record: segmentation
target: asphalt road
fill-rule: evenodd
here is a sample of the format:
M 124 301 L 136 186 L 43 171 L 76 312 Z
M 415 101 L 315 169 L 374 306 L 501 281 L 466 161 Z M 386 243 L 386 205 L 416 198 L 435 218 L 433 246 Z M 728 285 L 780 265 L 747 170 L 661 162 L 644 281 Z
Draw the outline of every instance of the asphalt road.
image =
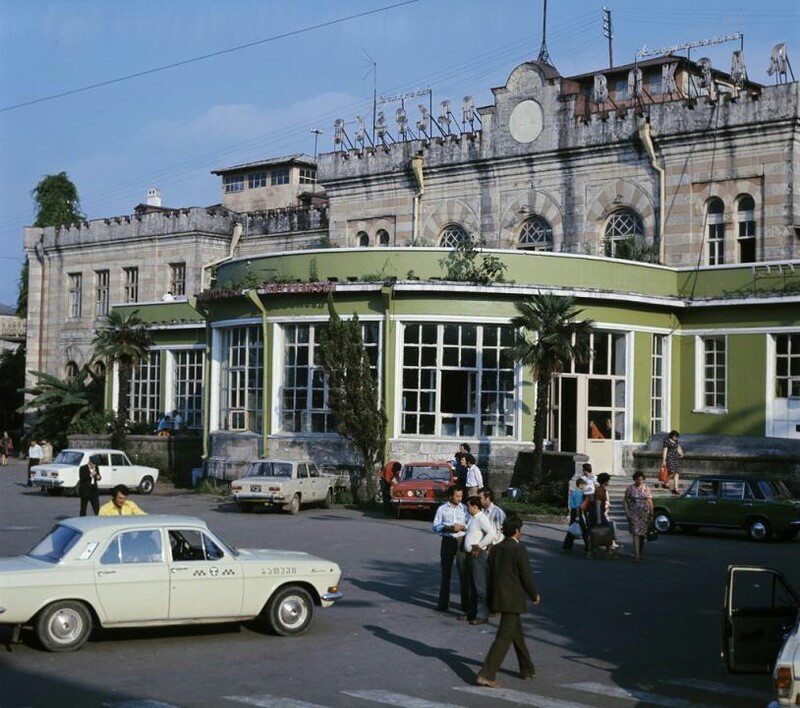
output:
M 498 677 L 502 690 L 477 688 L 473 679 L 494 636 L 495 625 L 472 627 L 433 610 L 438 589 L 438 542 L 427 518 L 396 520 L 354 509 L 305 509 L 295 518 L 281 513 L 243 514 L 219 499 L 159 486 L 153 496 L 134 499 L 150 513 L 177 513 L 202 517 L 225 539 L 241 547 L 270 547 L 303 550 L 337 561 L 343 569 L 345 598 L 332 608 L 316 612 L 309 632 L 298 638 L 279 638 L 237 625 L 136 630 L 96 631 L 82 650 L 66 655 L 41 651 L 30 632 L 23 634 L 23 644 L 8 645 L 9 631 L 0 631 L 0 706 L 122 706 L 126 708 L 251 705 L 290 708 L 391 705 L 424 708 L 451 706 L 526 705 L 554 708 L 589 706 L 763 706 L 772 697 L 769 676 L 725 675 L 719 659 L 720 616 L 726 567 L 735 562 L 780 568 L 800 588 L 799 542 L 755 544 L 738 534 L 664 535 L 648 546 L 646 562 L 636 566 L 631 560 L 629 536 L 622 534 L 623 552 L 620 558 L 587 560 L 577 545 L 571 556 L 560 553 L 563 527 L 527 522 L 523 531 L 543 600 L 523 621 L 538 674 L 533 681 L 520 681 L 512 651 Z M 47 532 L 55 519 L 77 514 L 78 499 L 49 497 L 23 486 L 24 464 L 14 459 L 9 467 L 0 469 L 0 556 L 22 554 Z

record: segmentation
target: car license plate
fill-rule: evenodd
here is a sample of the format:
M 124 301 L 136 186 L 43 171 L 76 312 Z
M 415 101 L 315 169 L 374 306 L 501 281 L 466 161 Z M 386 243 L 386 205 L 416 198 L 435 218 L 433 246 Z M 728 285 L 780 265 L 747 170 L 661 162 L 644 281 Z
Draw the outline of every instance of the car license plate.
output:
M 261 486 L 259 485 L 251 485 L 250 490 L 252 492 L 261 492 Z

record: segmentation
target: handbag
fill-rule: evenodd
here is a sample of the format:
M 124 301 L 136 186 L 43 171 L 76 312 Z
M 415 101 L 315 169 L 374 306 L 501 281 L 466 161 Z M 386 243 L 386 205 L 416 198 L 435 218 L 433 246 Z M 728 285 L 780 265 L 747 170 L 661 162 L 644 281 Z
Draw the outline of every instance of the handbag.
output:
M 610 545 L 613 541 L 613 531 L 611 527 L 606 525 L 601 526 L 595 526 L 590 529 L 591 546 L 593 547 Z
M 592 503 L 592 502 L 591 498 L 587 497 L 582 502 L 580 506 L 580 509 L 584 511 L 588 511 Z
M 652 542 L 658 540 L 658 531 L 654 528 L 650 528 L 646 534 L 646 538 L 647 542 Z
M 582 537 L 582 530 L 579 521 L 574 521 L 569 524 L 568 529 L 569 534 L 577 538 Z
M 662 464 L 659 472 L 658 477 L 659 482 L 663 485 L 667 483 L 669 479 L 669 472 L 666 464 Z

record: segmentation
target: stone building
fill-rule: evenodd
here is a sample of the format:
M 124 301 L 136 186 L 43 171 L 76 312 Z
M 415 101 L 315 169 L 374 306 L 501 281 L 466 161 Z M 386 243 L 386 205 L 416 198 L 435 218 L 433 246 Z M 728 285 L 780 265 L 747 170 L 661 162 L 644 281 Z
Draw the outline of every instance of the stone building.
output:
M 162 373 L 137 372 L 134 383 L 149 375 L 157 409 L 175 397 L 175 351 L 197 350 L 193 372 L 197 419 L 202 421 L 209 471 L 230 477 L 246 458 L 264 454 L 309 454 L 321 464 L 354 459 L 334 431 L 316 351 L 328 294 L 342 315 L 357 312 L 388 416 L 387 453 L 401 459 L 450 455 L 456 439 L 469 441 L 492 471 L 511 470 L 520 452 L 529 450 L 535 401 L 530 374 L 510 359 L 516 301 L 541 292 L 569 295 L 595 324 L 590 364 L 569 366 L 554 382 L 548 436 L 556 450 L 586 453 L 601 471 L 623 472 L 630 453 L 656 432 L 678 427 L 684 433 L 800 438 L 800 139 L 800 91 L 796 82 L 764 86 L 747 80 L 740 63 L 728 74 L 712 70 L 708 62 L 666 56 L 595 74 L 563 77 L 547 63 L 527 62 L 514 69 L 489 106 L 476 108 L 467 100 L 457 115 L 444 103 L 437 118 L 422 116 L 412 131 L 406 116 L 390 132 L 380 116 L 376 145 L 345 140 L 337 121 L 335 151 L 318 157 L 318 176 L 328 203 L 264 211 L 263 178 L 254 179 L 251 196 L 249 171 L 261 176 L 270 160 L 217 171 L 222 177 L 237 176 L 237 209 L 225 252 L 209 258 L 216 281 L 196 279 L 196 301 L 136 305 L 153 330 Z M 476 262 L 490 254 L 505 266 L 505 282 L 455 281 L 447 268 L 453 249 L 467 241 L 482 245 Z

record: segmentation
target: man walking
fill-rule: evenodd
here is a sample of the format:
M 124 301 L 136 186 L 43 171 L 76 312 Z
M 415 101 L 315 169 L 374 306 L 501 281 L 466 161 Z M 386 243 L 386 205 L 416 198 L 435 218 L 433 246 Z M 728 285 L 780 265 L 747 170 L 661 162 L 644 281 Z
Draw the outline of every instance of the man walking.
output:
M 382 470 L 381 475 L 379 480 L 383 505 L 383 510 L 385 515 L 389 515 L 392 513 L 391 496 L 391 489 L 393 485 L 397 483 L 399 474 L 402 467 L 401 462 L 392 460 L 387 463 Z
M 441 579 L 437 610 L 446 612 L 449 606 L 452 566 L 455 561 L 459 576 L 462 615 L 457 619 L 465 620 L 468 609 L 468 590 L 466 572 L 465 556 L 461 543 L 466 531 L 467 513 L 466 507 L 462 504 L 463 492 L 457 485 L 451 485 L 448 489 L 448 500 L 437 509 L 433 523 L 433 529 L 441 538 L 440 554 L 441 570 Z
M 493 548 L 491 568 L 491 589 L 490 608 L 501 612 L 500 626 L 494 641 L 477 676 L 477 685 L 496 688 L 501 685 L 495 678 L 511 644 L 515 647 L 522 680 L 535 677 L 535 669 L 526 645 L 520 616 L 526 612 L 528 599 L 538 605 L 541 599 L 532 576 L 527 552 L 519 542 L 521 534 L 522 521 L 517 515 L 509 515 L 503 525 L 504 541 Z

